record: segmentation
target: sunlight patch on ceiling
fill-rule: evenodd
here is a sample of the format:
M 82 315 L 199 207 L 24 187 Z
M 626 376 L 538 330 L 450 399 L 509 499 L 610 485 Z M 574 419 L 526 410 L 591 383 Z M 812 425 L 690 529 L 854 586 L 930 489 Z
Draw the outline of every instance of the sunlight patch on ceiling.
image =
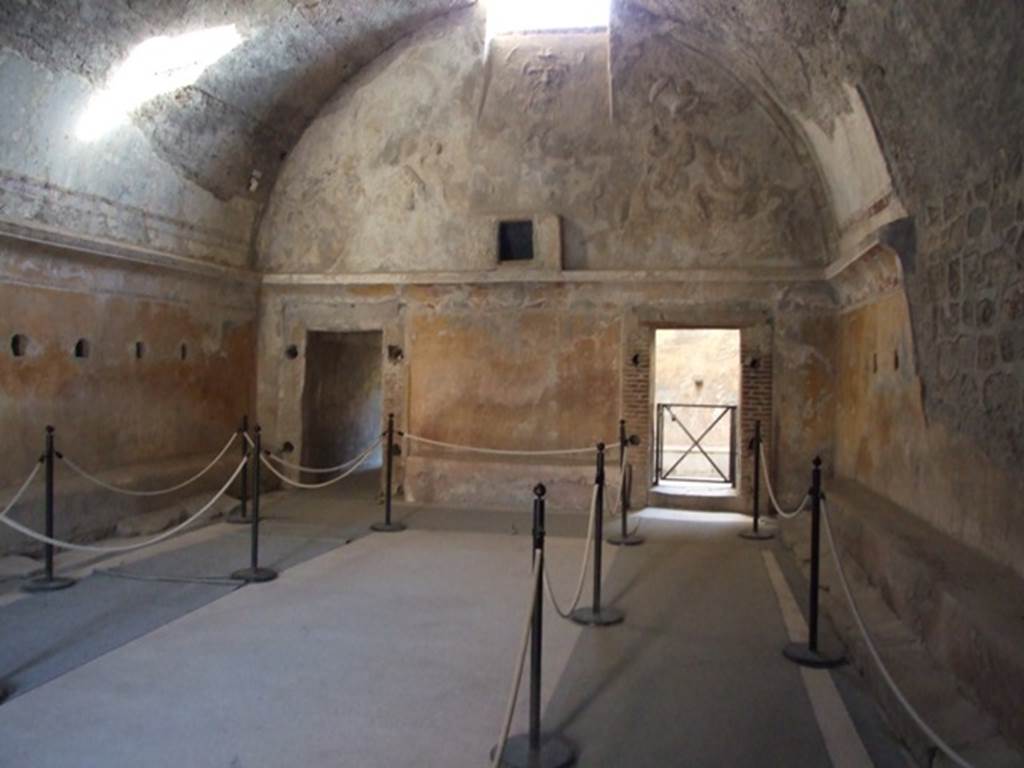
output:
M 174 37 L 160 36 L 150 38 L 136 47 L 127 58 L 112 74 L 106 88 L 93 94 L 75 129 L 76 138 L 85 142 L 96 141 L 126 121 L 131 112 L 157 96 L 171 92 L 194 83 L 206 69 L 244 41 L 234 24 L 191 32 Z
M 525 32 L 563 31 L 608 28 L 610 12 L 610 0 L 488 0 L 486 8 L 487 16 L 487 39 L 506 33 Z

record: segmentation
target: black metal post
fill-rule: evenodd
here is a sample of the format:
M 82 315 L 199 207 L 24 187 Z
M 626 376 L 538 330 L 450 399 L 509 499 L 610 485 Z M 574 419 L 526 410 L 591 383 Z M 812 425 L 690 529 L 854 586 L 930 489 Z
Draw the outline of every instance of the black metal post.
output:
M 399 532 L 405 530 L 406 526 L 400 522 L 393 522 L 392 517 L 393 460 L 395 448 L 394 438 L 395 434 L 394 423 L 394 413 L 388 415 L 387 438 L 387 444 L 385 460 L 385 517 L 384 522 L 371 525 L 371 530 L 378 532 Z
M 603 515 L 605 476 L 605 444 L 600 442 L 597 446 L 596 473 L 595 482 L 597 486 L 594 531 L 593 572 L 593 596 L 592 605 L 587 608 L 578 608 L 569 616 L 574 622 L 588 626 L 607 626 L 621 623 L 624 619 L 624 613 L 619 609 L 601 606 L 603 529 Z
M 531 650 L 529 720 L 529 745 L 532 753 L 540 750 L 541 706 L 541 691 L 543 620 L 543 586 L 541 578 L 536 578 L 535 584 L 534 600 L 531 633 Z M 545 502 L 544 497 L 546 490 L 541 484 L 534 489 L 535 495 L 533 513 L 533 540 L 534 566 L 542 572 L 544 567 L 545 529 Z
M 735 488 L 737 483 L 737 474 L 736 470 L 737 466 L 737 407 L 729 406 L 730 422 L 729 466 L 729 480 L 732 487 Z
M 812 484 L 809 492 L 812 504 L 811 559 L 809 606 L 808 644 L 791 643 L 784 648 L 783 653 L 785 657 L 802 666 L 817 668 L 829 668 L 839 666 L 845 662 L 845 658 L 842 654 L 834 656 L 824 654 L 819 650 L 818 635 L 820 575 L 820 524 L 822 492 L 821 483 L 821 458 L 816 456 L 813 463 Z
M 545 501 L 546 487 L 539 483 L 534 489 L 533 518 L 533 545 L 534 567 L 540 570 L 541 577 L 536 579 L 531 623 L 530 656 L 529 725 L 528 734 L 515 736 L 507 741 L 499 764 L 508 768 L 561 768 L 572 765 L 576 758 L 575 749 L 561 738 L 551 736 L 544 738 L 541 732 L 541 684 L 543 637 L 543 578 L 545 539 Z
M 252 470 L 252 505 L 250 525 L 251 536 L 250 557 L 250 567 L 236 571 L 230 577 L 250 583 L 266 582 L 276 579 L 278 575 L 277 571 L 273 569 L 259 566 L 259 538 L 261 483 L 261 467 L 262 445 L 261 427 L 257 425 L 255 431 L 254 448 L 250 456 L 255 458 Z
M 739 534 L 741 538 L 753 540 L 768 540 L 774 538 L 774 533 L 760 529 L 760 489 L 761 467 L 761 448 L 762 444 L 761 429 L 761 420 L 756 420 L 755 425 L 755 434 L 752 442 L 753 448 L 753 485 L 752 489 L 753 501 L 753 525 L 751 531 L 745 531 Z
M 620 420 L 619 438 L 620 448 L 619 458 L 620 470 L 620 517 L 621 529 L 619 533 L 610 535 L 607 539 L 608 543 L 615 546 L 636 546 L 641 544 L 646 540 L 635 532 L 631 534 L 628 529 L 628 515 L 630 508 L 630 494 L 632 478 L 631 466 L 625 462 L 627 445 L 631 444 L 626 431 L 626 420 Z
M 231 512 L 226 518 L 226 522 L 240 524 L 246 524 L 250 523 L 247 511 L 248 503 L 248 487 L 249 467 L 247 462 L 243 467 L 240 474 L 240 500 L 239 507 Z M 248 415 L 243 415 L 239 433 L 242 439 L 241 454 L 243 459 L 248 459 L 250 455 L 250 449 L 248 439 Z
M 664 446 L 663 423 L 663 406 L 659 403 L 656 408 L 655 463 L 654 461 L 655 469 L 653 483 L 654 487 L 658 485 L 661 478 Z
M 55 535 L 55 502 L 54 471 L 56 454 L 55 445 L 55 428 L 47 425 L 46 430 L 44 454 L 45 470 L 45 535 L 52 539 Z M 75 584 L 75 579 L 64 577 L 55 577 L 54 572 L 54 546 L 48 542 L 44 547 L 44 574 L 28 581 L 21 587 L 25 592 L 48 592 L 67 588 Z

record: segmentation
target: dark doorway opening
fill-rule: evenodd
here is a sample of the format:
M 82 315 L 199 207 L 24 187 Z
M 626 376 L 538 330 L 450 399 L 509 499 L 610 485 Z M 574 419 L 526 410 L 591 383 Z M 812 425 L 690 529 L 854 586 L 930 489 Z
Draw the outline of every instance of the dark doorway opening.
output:
M 331 467 L 353 459 L 380 435 L 382 428 L 382 332 L 309 332 L 306 346 L 306 369 L 302 408 L 303 432 L 302 464 L 313 467 Z M 380 468 L 382 452 L 377 452 L 363 465 L 364 469 Z M 309 480 L 323 482 L 328 476 L 310 475 Z

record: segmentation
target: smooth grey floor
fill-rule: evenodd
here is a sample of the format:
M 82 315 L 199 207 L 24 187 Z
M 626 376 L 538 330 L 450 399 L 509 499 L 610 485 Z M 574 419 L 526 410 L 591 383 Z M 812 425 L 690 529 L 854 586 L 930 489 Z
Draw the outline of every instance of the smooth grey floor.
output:
M 581 766 L 826 766 L 830 763 L 797 667 L 784 662 L 779 651 L 788 641 L 775 596 L 764 574 L 759 547 L 735 538 L 743 523 L 644 521 L 645 546 L 623 550 L 605 579 L 606 590 L 613 602 L 627 610 L 627 621 L 620 629 L 583 633 L 563 674 L 546 717 L 549 728 L 561 731 L 580 746 Z
M 215 539 L 137 561 L 129 566 L 105 570 L 100 563 L 95 573 L 77 582 L 72 588 L 55 592 L 34 594 L 0 608 L 0 674 L 15 697 L 117 648 L 243 586 L 230 580 L 230 574 L 250 563 L 250 536 L 248 526 L 231 526 Z M 314 535 L 295 535 L 266 524 L 260 536 L 260 563 L 281 571 L 342 545 L 346 540 Z
M 278 581 L 212 594 L 208 585 L 123 581 L 97 575 L 68 593 L 94 609 L 53 610 L 50 629 L 32 637 L 47 652 L 46 635 L 59 636 L 63 664 L 36 660 L 56 678 L 0 706 L 0 766 L 213 767 L 348 766 L 360 768 L 415 766 L 484 766 L 499 729 L 526 607 L 530 558 L 526 516 L 401 508 L 412 529 L 400 534 L 366 534 L 366 525 L 380 515 L 374 477 L 363 477 L 341 491 L 290 495 L 269 511 L 267 561 L 286 566 Z M 735 538 L 742 525 L 724 518 L 685 523 L 645 520 L 646 546 L 633 549 L 605 548 L 607 597 L 628 612 L 624 626 L 586 631 L 546 611 L 544 726 L 562 732 L 579 746 L 581 766 L 831 766 L 798 670 L 780 656 L 787 636 L 759 551 L 777 544 L 756 544 Z M 236 559 L 244 528 L 207 542 L 132 565 L 130 570 L 168 576 L 217 574 Z M 574 584 L 582 547 L 583 517 L 552 517 L 552 527 L 568 535 L 550 536 L 548 557 L 556 589 L 564 597 Z M 851 677 L 858 724 L 879 767 L 899 752 Z M 133 626 L 98 654 L 110 612 Z M 524 687 L 514 732 L 526 722 Z M 33 598 L 2 609 L 37 606 Z

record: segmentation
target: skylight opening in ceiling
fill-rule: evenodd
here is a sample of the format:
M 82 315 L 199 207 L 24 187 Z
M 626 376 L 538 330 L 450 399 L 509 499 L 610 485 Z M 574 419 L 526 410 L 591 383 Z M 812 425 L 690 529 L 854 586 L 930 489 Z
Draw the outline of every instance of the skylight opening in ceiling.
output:
M 196 82 L 205 70 L 243 42 L 243 38 L 233 24 L 186 33 L 175 37 L 161 36 L 150 38 L 136 47 L 127 58 L 111 75 L 106 87 L 93 95 L 75 128 L 75 137 L 84 142 L 96 141 L 124 122 L 133 111 L 155 97 L 183 88 Z
M 487 39 L 503 34 L 516 33 L 578 31 L 608 28 L 610 15 L 610 0 L 487 0 Z

